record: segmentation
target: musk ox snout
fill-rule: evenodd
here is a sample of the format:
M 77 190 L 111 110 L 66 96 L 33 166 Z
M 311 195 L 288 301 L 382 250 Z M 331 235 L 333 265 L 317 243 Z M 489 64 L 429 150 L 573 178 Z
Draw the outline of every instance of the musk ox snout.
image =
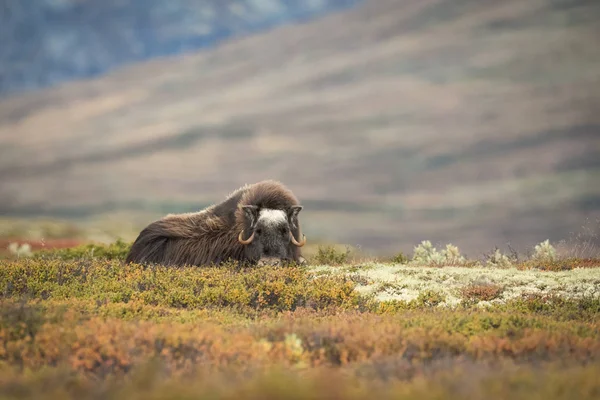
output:
M 281 266 L 283 261 L 279 258 L 275 257 L 263 257 L 258 261 L 257 265 L 260 267 L 267 266 Z

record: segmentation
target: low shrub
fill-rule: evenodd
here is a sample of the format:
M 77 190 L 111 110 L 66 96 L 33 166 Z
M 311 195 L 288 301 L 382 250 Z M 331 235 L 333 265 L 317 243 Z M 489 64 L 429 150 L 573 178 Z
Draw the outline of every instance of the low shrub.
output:
M 318 247 L 317 254 L 312 258 L 312 263 L 320 265 L 341 265 L 347 262 L 350 256 L 351 252 L 347 246 L 345 251 L 341 251 L 337 250 L 333 245 L 325 246 L 321 245 Z
M 540 243 L 534 247 L 534 253 L 532 257 L 534 260 L 541 261 L 555 261 L 557 257 L 556 250 L 550 243 L 549 240 L 544 240 L 546 241 Z
M 95 259 L 118 260 L 124 260 L 129 252 L 132 243 L 125 242 L 119 239 L 113 243 L 107 244 L 108 245 L 91 243 L 74 247 L 68 248 L 41 250 L 34 253 L 34 258 L 39 259 L 56 259 L 68 261 L 73 260 L 91 260 Z
M 60 366 L 95 379 L 129 374 L 135 367 L 153 360 L 160 360 L 172 375 L 192 373 L 207 367 L 207 372 L 217 372 L 222 368 L 242 371 L 263 366 L 313 368 L 325 366 L 333 368 L 385 361 L 393 358 L 422 370 L 430 362 L 459 359 L 482 362 L 509 359 L 525 362 L 569 359 L 575 363 L 598 362 L 600 353 L 600 338 L 597 324 L 571 321 L 560 322 L 550 317 L 483 311 L 478 313 L 423 310 L 411 310 L 384 316 L 343 310 L 335 314 L 321 314 L 317 311 L 304 309 L 283 314 L 275 319 L 248 320 L 246 324 L 180 323 L 169 321 L 130 320 L 92 315 L 82 316 L 74 310 L 66 308 L 61 312 L 43 313 L 33 304 L 24 308 L 18 303 L 3 302 L 3 311 L 0 315 L 0 361 L 31 370 Z
M 210 308 L 231 307 L 246 312 L 265 310 L 283 311 L 305 306 L 317 309 L 333 306 L 355 307 L 366 301 L 354 290 L 355 284 L 350 278 L 343 276 L 317 276 L 300 267 L 289 268 L 267 267 L 241 269 L 234 265 L 224 265 L 220 267 L 173 267 L 157 266 L 147 267 L 136 264 L 125 265 L 121 262 L 113 260 L 90 260 L 67 261 L 55 258 L 6 262 L 0 269 L 0 284 L 4 297 L 16 297 L 25 296 L 29 298 L 62 299 L 78 298 L 112 302 L 140 301 L 148 305 L 159 305 L 180 308 Z
M 473 302 L 486 301 L 490 301 L 495 299 L 499 297 L 502 293 L 504 289 L 503 287 L 495 284 L 472 284 L 461 288 L 460 292 L 462 296 L 465 301 Z
M 347 263 L 349 251 L 340 253 L 332 247 L 322 248 L 319 266 L 242 268 L 232 264 L 215 267 L 178 267 L 126 265 L 122 262 L 129 245 L 119 241 L 107 246 L 84 246 L 35 254 L 30 258 L 0 262 L 0 398 L 78 398 L 297 398 L 359 398 L 392 396 L 409 399 L 484 398 L 596 398 L 600 388 L 597 378 L 600 353 L 600 297 L 593 289 L 597 279 L 590 270 L 556 274 L 536 272 L 417 268 L 402 266 L 356 264 L 339 268 L 326 267 Z M 417 266 L 470 266 L 454 245 L 439 252 L 424 241 L 415 256 Z M 566 261 L 550 257 L 534 257 L 528 266 L 516 262 L 517 268 L 552 267 Z M 360 293 L 379 279 L 388 290 L 379 297 Z M 593 260 L 572 260 L 572 268 L 600 266 Z M 548 289 L 543 285 L 565 278 Z M 493 259 L 501 268 L 502 257 Z M 522 294 L 517 287 L 534 293 Z M 465 302 L 457 301 L 457 291 Z
M 501 268 L 505 269 L 513 267 L 516 260 L 512 259 L 508 256 L 504 254 L 497 248 L 495 248 L 493 253 L 486 256 L 486 266 L 494 268 Z
M 438 267 L 449 266 L 466 266 L 472 264 L 466 260 L 467 259 L 460 254 L 460 250 L 455 246 L 451 244 L 447 244 L 445 249 L 439 251 L 432 245 L 430 241 L 422 241 L 419 245 L 415 246 L 414 253 L 409 265 L 418 266 Z
M 406 264 L 410 262 L 412 260 L 402 252 L 398 252 L 395 256 L 392 257 L 391 262 L 395 264 Z
M 581 268 L 600 268 L 600 259 L 588 259 L 568 258 L 562 259 L 558 258 L 553 260 L 549 259 L 533 259 L 525 260 L 517 264 L 517 269 L 524 270 L 535 269 L 545 271 L 566 271 Z

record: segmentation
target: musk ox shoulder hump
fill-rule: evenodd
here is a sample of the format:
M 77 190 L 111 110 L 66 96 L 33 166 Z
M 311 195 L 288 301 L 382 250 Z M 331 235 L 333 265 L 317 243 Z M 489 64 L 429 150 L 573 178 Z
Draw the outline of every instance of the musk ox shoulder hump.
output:
M 255 205 L 260 208 L 279 209 L 284 209 L 290 206 L 299 204 L 298 200 L 291 190 L 286 187 L 280 182 L 272 180 L 265 180 L 252 185 L 248 185 L 243 188 L 243 194 L 240 199 L 240 205 Z

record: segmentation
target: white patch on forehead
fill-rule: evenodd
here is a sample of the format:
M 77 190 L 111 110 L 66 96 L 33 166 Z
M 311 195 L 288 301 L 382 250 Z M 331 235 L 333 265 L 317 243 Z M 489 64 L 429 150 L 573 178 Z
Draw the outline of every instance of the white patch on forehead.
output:
M 259 214 L 258 221 L 267 226 L 272 226 L 287 222 L 287 218 L 285 213 L 283 210 L 273 209 L 262 209 Z

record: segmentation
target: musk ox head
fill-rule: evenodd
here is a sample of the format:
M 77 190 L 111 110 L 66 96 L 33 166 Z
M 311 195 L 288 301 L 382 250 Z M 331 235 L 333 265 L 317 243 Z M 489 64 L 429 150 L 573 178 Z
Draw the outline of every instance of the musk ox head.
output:
M 260 208 L 255 205 L 245 205 L 241 207 L 244 212 L 244 229 L 239 232 L 238 241 L 245 246 L 245 258 L 260 265 L 277 265 L 289 263 L 294 258 L 295 246 L 302 247 L 307 242 L 303 234 L 301 238 L 293 235 L 300 236 L 298 216 L 303 207 L 299 205 L 291 206 L 287 209 Z

